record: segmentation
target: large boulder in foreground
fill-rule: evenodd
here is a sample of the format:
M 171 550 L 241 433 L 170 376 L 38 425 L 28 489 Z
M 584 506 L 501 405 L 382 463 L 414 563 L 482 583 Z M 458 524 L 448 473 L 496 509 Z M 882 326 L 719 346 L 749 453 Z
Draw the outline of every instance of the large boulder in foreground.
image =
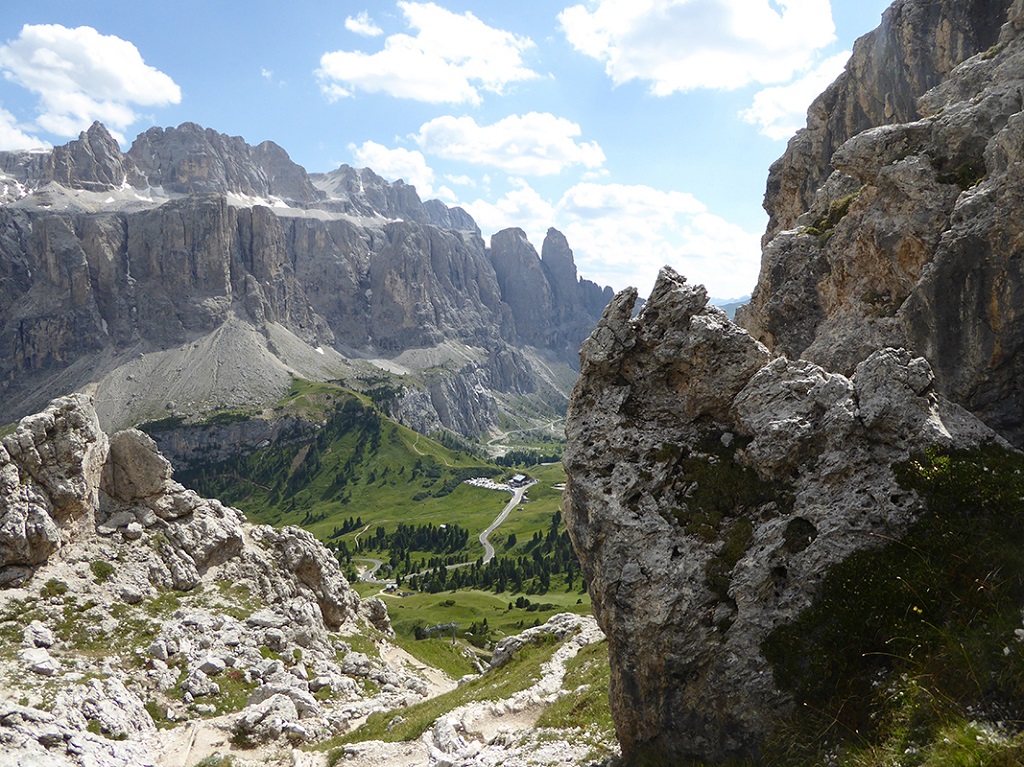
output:
M 782 722 L 796 713 L 798 696 L 763 649 L 779 628 L 792 625 L 814 602 L 829 571 L 859 551 L 875 549 L 906 534 L 925 509 L 919 495 L 900 481 L 898 467 L 926 449 L 1006 444 L 970 413 L 936 395 L 929 363 L 902 350 L 884 348 L 868 357 L 849 378 L 806 362 L 777 358 L 708 303 L 706 292 L 665 267 L 645 307 L 632 319 L 635 291 L 620 292 L 581 351 L 582 375 L 572 396 L 567 425 L 565 517 L 592 594 L 596 616 L 610 643 L 612 709 L 624 756 L 630 764 L 675 764 L 687 759 L 759 758 Z

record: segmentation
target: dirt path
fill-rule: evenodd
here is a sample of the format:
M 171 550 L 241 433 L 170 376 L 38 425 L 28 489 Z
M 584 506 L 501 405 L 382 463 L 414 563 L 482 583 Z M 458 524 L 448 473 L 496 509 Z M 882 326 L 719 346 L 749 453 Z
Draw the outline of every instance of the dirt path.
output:
M 419 660 L 402 648 L 389 642 L 384 642 L 380 653 L 382 660 L 391 665 L 409 667 L 427 683 L 429 692 L 428 697 L 432 698 L 454 689 L 457 685 L 456 681 L 439 669 L 428 665 Z

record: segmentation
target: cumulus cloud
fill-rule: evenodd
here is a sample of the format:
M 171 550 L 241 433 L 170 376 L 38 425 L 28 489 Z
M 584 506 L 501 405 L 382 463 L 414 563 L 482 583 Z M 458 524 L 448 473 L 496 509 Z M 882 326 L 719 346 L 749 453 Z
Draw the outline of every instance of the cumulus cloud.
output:
M 317 73 L 324 93 L 332 99 L 354 96 L 357 91 L 380 93 L 432 103 L 481 103 L 481 90 L 500 94 L 508 84 L 537 77 L 536 73 L 523 65 L 522 54 L 533 45 L 531 40 L 489 26 L 471 13 L 456 14 L 433 3 L 398 2 L 407 24 L 417 34 L 396 34 L 385 38 L 383 50 L 370 54 L 359 51 L 336 51 L 323 54 Z
M 464 186 L 475 187 L 477 184 L 476 180 L 465 174 L 459 175 L 454 175 L 450 174 L 445 176 L 445 179 L 451 183 L 460 186 Z
M 792 84 L 767 88 L 754 95 L 752 106 L 741 112 L 740 116 L 744 121 L 758 126 L 760 133 L 775 140 L 786 140 L 805 125 L 807 108 L 819 94 L 841 74 L 850 56 L 850 51 L 845 51 L 823 61 Z
M 60 25 L 24 25 L 18 38 L 0 46 L 0 66 L 5 78 L 39 95 L 39 113 L 35 121 L 39 129 L 60 136 L 74 136 L 97 120 L 103 121 L 115 136 L 139 118 L 132 106 L 163 106 L 180 103 L 181 89 L 168 75 L 146 64 L 134 44 L 115 36 L 103 35 L 91 27 L 68 28 Z
M 354 17 L 350 16 L 345 19 L 345 28 L 356 34 L 368 37 L 375 37 L 383 34 L 383 30 L 372 20 L 367 11 L 362 11 Z
M 605 162 L 605 155 L 597 142 L 577 142 L 582 130 L 577 124 L 549 113 L 532 112 L 521 116 L 511 115 L 491 125 L 478 125 L 474 118 L 447 116 L 436 118 L 422 125 L 415 139 L 424 152 L 441 158 L 497 167 L 511 174 L 539 176 L 559 174 L 567 167 L 578 164 L 588 168 L 598 168 Z
M 42 140 L 25 132 L 18 124 L 14 115 L 0 107 L 0 151 L 13 151 L 40 148 L 49 148 L 49 144 Z
M 429 167 L 423 154 L 418 151 L 401 148 L 392 149 L 372 141 L 366 141 L 361 146 L 349 145 L 358 166 L 369 168 L 382 177 L 392 181 L 400 179 L 416 187 L 417 192 L 422 200 L 435 196 L 433 185 L 435 177 L 434 171 Z M 449 188 L 442 187 L 449 199 L 453 199 L 454 195 Z
M 525 231 L 531 241 L 538 247 L 542 241 L 547 228 L 553 225 L 555 218 L 555 206 L 546 200 L 523 179 L 512 179 L 513 189 L 495 202 L 480 199 L 461 205 L 474 219 L 483 232 L 496 232 L 509 227 L 519 227 Z
M 565 9 L 558 17 L 569 43 L 580 52 L 605 63 L 606 73 L 617 85 L 636 80 L 648 81 L 653 94 L 661 96 L 703 88 L 733 89 L 754 83 L 780 83 L 808 67 L 815 53 L 835 40 L 835 29 L 828 0 L 603 0 L 589 0 L 588 5 L 578 4 Z
M 759 233 L 749 232 L 709 212 L 705 205 L 691 194 L 638 185 L 579 183 L 567 190 L 557 202 L 551 204 L 521 179 L 513 190 L 495 203 L 478 200 L 464 205 L 485 232 L 493 232 L 509 226 L 521 226 L 538 247 L 548 226 L 559 228 L 566 235 L 574 251 L 581 274 L 594 281 L 620 288 L 631 284 L 647 295 L 661 266 L 669 263 L 692 282 L 704 284 L 712 295 L 730 297 L 749 293 L 756 281 L 760 258 Z

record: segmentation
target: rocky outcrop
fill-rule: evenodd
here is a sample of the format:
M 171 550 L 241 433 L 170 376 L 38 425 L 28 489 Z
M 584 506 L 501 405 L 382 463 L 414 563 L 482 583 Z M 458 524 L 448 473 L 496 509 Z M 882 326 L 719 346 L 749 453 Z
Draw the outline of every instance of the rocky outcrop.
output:
M 831 157 L 843 143 L 864 130 L 883 125 L 910 122 L 921 117 L 916 99 L 942 81 L 958 63 L 995 45 L 1012 0 L 897 0 L 883 15 L 880 27 L 858 40 L 844 72 L 808 109 L 808 124 L 791 139 L 786 152 L 770 169 L 764 206 L 770 217 L 765 243 L 781 231 L 793 228 L 797 218 L 811 207 L 817 190 L 833 171 Z
M 544 241 L 540 257 L 521 229 L 515 228 L 496 233 L 491 241 L 490 255 L 501 291 L 502 298 L 510 311 L 516 334 L 532 345 L 545 348 L 577 348 L 592 330 L 595 316 L 599 315 L 613 295 L 611 288 L 602 289 L 594 283 L 578 277 L 573 254 L 564 235 L 556 229 L 549 229 Z
M 77 399 L 58 401 L 41 414 L 23 420 L 19 429 L 0 443 L 0 586 L 23 581 L 33 568 L 41 564 L 63 544 L 69 532 L 95 523 L 94 515 L 99 501 L 99 482 L 107 451 L 107 441 L 100 429 L 94 412 L 80 407 Z
M 88 130 L 80 134 L 79 139 L 54 149 L 49 159 L 46 178 L 70 188 L 96 191 L 120 187 L 127 183 L 140 182 L 141 176 L 130 159 L 124 156 L 117 142 L 100 122 L 95 122 Z
M 918 83 L 889 115 L 826 133 L 837 140 L 813 151 L 830 162 L 826 169 L 792 150 L 814 132 L 814 109 L 809 129 L 795 140 L 783 162 L 804 189 L 769 228 L 758 286 L 738 321 L 775 353 L 808 360 L 848 375 L 880 346 L 906 347 L 930 361 L 938 392 L 972 411 L 1016 445 L 1024 445 L 1020 295 L 1024 282 L 1016 224 L 1020 217 L 1019 137 L 1024 39 L 1020 31 L 1021 6 L 1005 2 L 928 3 L 897 2 L 886 14 L 883 26 L 859 46 L 852 68 L 825 94 L 849 93 L 853 70 L 877 71 L 897 53 L 908 61 L 921 54 L 934 63 L 909 80 Z M 826 100 L 815 107 L 837 120 L 844 111 Z M 958 60 L 978 50 L 983 51 L 954 67 Z M 916 102 L 909 96 L 931 86 Z
M 200 497 L 172 480 L 172 468 L 147 435 L 134 429 L 120 432 L 108 439 L 100 429 L 94 409 L 83 395 L 55 400 L 45 412 L 22 420 L 15 432 L 3 439 L 0 458 L 5 491 L 0 499 L 0 529 L 5 533 L 0 555 L 0 580 L 6 585 L 23 581 L 65 548 L 84 549 L 106 536 L 118 535 L 128 541 L 157 537 L 161 543 L 135 552 L 135 561 L 146 565 L 124 578 L 145 591 L 157 588 L 193 589 L 213 567 L 226 568 L 255 583 L 254 592 L 270 601 L 306 595 L 317 605 L 322 625 L 334 630 L 359 616 L 359 601 L 341 575 L 334 558 L 303 530 L 248 528 L 241 513 Z M 245 542 L 248 537 L 259 539 L 263 547 L 255 548 Z
M 192 123 L 185 123 L 176 128 L 152 128 L 137 137 L 127 155 L 143 175 L 149 185 L 182 194 L 197 193 L 234 193 L 265 198 L 274 196 L 305 203 L 318 198 L 318 194 L 302 168 L 293 163 L 283 149 L 268 141 L 253 149 L 240 137 L 231 137 Z
M 999 443 L 1000 439 L 974 416 L 934 392 L 935 377 L 927 360 L 891 347 L 873 352 L 847 377 L 802 360 L 777 357 L 707 302 L 707 294 L 666 267 L 637 318 L 631 318 L 637 293 L 631 290 L 617 295 L 581 351 L 581 377 L 572 396 L 567 425 L 565 519 L 593 596 L 595 614 L 610 643 L 612 712 L 627 763 L 672 765 L 689 759 L 714 761 L 762 757 L 765 744 L 796 708 L 791 691 L 782 687 L 762 648 L 774 629 L 792 623 L 810 606 L 828 571 L 855 553 L 901 537 L 923 509 L 920 498 L 899 483 L 893 466 L 932 446 L 965 447 Z
M 415 188 L 401 181 L 389 183 L 368 168 L 358 169 L 343 164 L 337 169 L 325 174 L 313 174 L 312 179 L 317 188 L 325 192 L 334 206 L 349 215 L 390 220 L 399 219 L 421 223 L 429 223 L 431 217 L 421 202 Z M 436 206 L 432 206 L 435 218 L 438 214 Z
M 92 126 L 66 145 L 54 148 L 51 152 L 0 152 L 0 172 L 23 185 L 23 191 L 53 182 L 71 189 L 93 191 L 105 191 L 119 188 L 126 184 L 143 184 L 145 180 L 135 167 L 133 162 L 123 154 L 117 142 L 100 122 L 94 122 Z
M 200 497 L 173 481 L 170 465 L 147 435 L 132 429 L 107 438 L 99 429 L 96 415 L 85 396 L 58 399 L 43 413 L 24 419 L 0 450 L 0 686 L 22 703 L 0 702 L 0 740 L 3 764 L 132 765 L 157 763 L 159 741 L 154 716 L 166 724 L 186 716 L 230 715 L 230 727 L 241 741 L 255 743 L 284 738 L 293 743 L 345 731 L 348 719 L 364 716 L 367 708 L 407 706 L 427 693 L 424 681 L 376 658 L 355 652 L 338 637 L 373 630 L 379 637 L 392 634 L 385 606 L 374 600 L 362 602 L 343 577 L 334 556 L 303 529 L 250 526 L 239 511 Z M 363 679 L 383 689 L 375 701 L 364 700 Z M 61 691 L 54 699 L 43 680 Z

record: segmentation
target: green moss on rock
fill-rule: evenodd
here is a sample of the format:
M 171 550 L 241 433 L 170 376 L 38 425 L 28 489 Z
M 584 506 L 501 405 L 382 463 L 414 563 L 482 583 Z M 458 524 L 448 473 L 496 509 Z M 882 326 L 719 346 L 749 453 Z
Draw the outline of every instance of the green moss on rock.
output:
M 792 693 L 802 714 L 781 740 L 787 742 L 785 751 L 803 750 L 809 759 L 820 758 L 824 741 L 836 749 L 874 749 L 885 743 L 905 743 L 910 752 L 935 741 L 948 723 L 977 717 L 1008 722 L 1024 722 L 1024 644 L 1014 632 L 1021 629 L 1024 600 L 1024 456 L 994 446 L 971 450 L 931 450 L 893 468 L 903 488 L 918 492 L 926 509 L 903 538 L 876 549 L 859 551 L 829 571 L 812 606 L 795 621 L 774 631 L 762 645 L 780 687 Z

